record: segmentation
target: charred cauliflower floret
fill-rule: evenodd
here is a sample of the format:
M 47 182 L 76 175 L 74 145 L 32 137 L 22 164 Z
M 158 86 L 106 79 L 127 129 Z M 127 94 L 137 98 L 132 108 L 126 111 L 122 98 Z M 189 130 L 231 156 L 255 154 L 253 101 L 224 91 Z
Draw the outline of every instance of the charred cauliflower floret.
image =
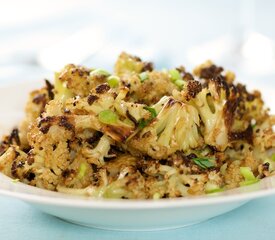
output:
M 172 83 L 169 73 L 164 71 L 152 71 L 153 67 L 151 63 L 147 62 L 143 62 L 140 58 L 124 53 L 122 53 L 119 57 L 116 63 L 115 68 L 115 74 L 121 77 L 121 81 L 120 84 L 129 87 L 129 94 L 128 96 L 131 101 L 136 102 L 144 103 L 148 105 L 152 105 L 159 101 L 161 97 L 172 94 L 173 89 L 177 89 L 177 86 Z
M 145 187 L 145 180 L 141 173 L 137 169 L 137 163 L 138 159 L 130 155 L 124 154 L 113 160 L 110 161 L 100 168 L 95 169 L 95 171 L 92 176 L 92 179 L 94 179 L 93 184 L 85 188 L 73 189 L 60 185 L 57 187 L 58 191 L 65 193 L 77 192 L 77 194 L 95 197 L 113 198 L 136 199 L 144 199 L 148 197 Z
M 143 72 L 138 75 L 134 74 L 124 80 L 123 84 L 129 85 L 129 96 L 132 101 L 137 102 L 146 103 L 144 104 L 150 105 L 154 104 L 159 101 L 162 96 L 171 95 L 173 90 L 178 88 L 172 83 L 167 72 Z
M 114 92 L 106 83 L 98 86 L 87 98 L 72 98 L 67 100 L 64 107 L 74 115 L 77 128 L 82 126 L 82 128 L 91 128 L 95 130 L 100 131 L 110 137 L 114 140 L 119 142 L 123 142 L 137 129 L 139 121 L 149 119 L 151 115 L 145 108 L 144 110 L 145 105 L 123 101 L 128 91 L 126 88 L 122 88 L 118 93 Z
M 12 145 L 6 151 L 0 158 L 0 171 L 9 176 L 15 178 L 23 179 L 24 178 L 28 178 L 29 165 L 27 159 L 27 154 L 20 150 L 18 146 Z
M 92 89 L 101 84 L 107 82 L 107 77 L 111 75 L 104 70 L 98 69 L 93 70 L 71 64 L 69 64 L 63 69 L 58 73 L 56 73 L 55 78 L 55 90 L 56 98 L 66 98 L 74 96 L 79 96 L 83 97 L 88 95 Z
M 82 150 L 82 153 L 89 163 L 96 164 L 94 165 L 100 166 L 104 165 L 104 158 L 108 157 L 108 154 L 110 150 L 112 142 L 114 145 L 113 141 L 108 137 L 109 136 L 103 135 L 98 142 L 95 148 L 84 147 Z
M 187 105 L 170 97 L 163 97 L 154 107 L 157 113 L 157 117 L 147 126 L 145 126 L 142 130 L 127 143 L 129 147 L 141 153 L 146 154 L 156 159 L 165 159 L 174 152 L 199 147 L 203 143 L 198 130 L 200 122 L 198 111 L 190 105 Z
M 212 80 L 208 82 L 208 87 L 203 89 L 200 93 L 199 92 L 193 100 L 194 105 L 198 111 L 201 119 L 204 125 L 204 130 L 203 128 L 202 135 L 204 136 L 204 140 L 206 144 L 213 146 L 222 151 L 228 146 L 228 127 L 226 123 L 226 105 L 228 94 L 226 87 L 223 87 L 222 83 L 218 80 Z
M 126 76 L 130 76 L 133 74 L 137 74 L 142 72 L 151 71 L 153 70 L 153 64 L 150 62 L 143 62 L 139 57 L 128 54 L 124 52 L 122 52 L 119 56 L 115 64 L 114 71 L 115 75 L 116 75 L 120 77 Z
M 21 149 L 28 148 L 29 148 L 29 145 L 27 139 L 28 126 L 37 119 L 44 110 L 48 102 L 54 98 L 53 87 L 51 83 L 47 80 L 45 80 L 46 86 L 38 90 L 35 90 L 30 93 L 28 101 L 26 105 L 25 112 L 25 118 L 22 122 L 19 127 L 19 131 L 20 145 Z
M 64 172 L 66 172 L 71 163 L 76 159 L 80 150 L 77 142 L 82 141 L 86 141 L 87 139 L 76 138 L 76 132 L 74 120 L 71 116 L 45 116 L 41 118 L 38 118 L 36 123 L 33 123 L 28 134 L 28 140 L 32 148 L 30 152 L 32 159 L 32 166 L 35 176 L 36 186 L 48 189 L 54 189 L 58 183 L 63 178 Z M 94 133 L 91 133 L 87 136 L 92 137 Z
M 275 147 L 275 134 L 273 130 L 273 128 L 275 124 L 275 116 L 271 116 L 268 118 L 260 125 L 255 126 L 253 130 L 254 132 L 254 146 L 256 146 L 263 152 L 267 149 L 271 149 Z

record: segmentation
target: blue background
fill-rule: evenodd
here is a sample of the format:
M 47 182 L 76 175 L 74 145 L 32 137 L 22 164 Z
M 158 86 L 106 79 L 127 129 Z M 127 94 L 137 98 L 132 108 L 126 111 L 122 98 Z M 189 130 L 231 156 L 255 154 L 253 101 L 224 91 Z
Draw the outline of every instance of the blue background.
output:
M 103 240 L 107 239 L 118 240 L 124 240 L 155 239 L 162 240 L 191 239 L 197 240 L 201 239 L 208 240 L 227 240 L 237 239 L 262 240 L 275 238 L 275 230 L 274 226 L 275 218 L 275 197 L 270 197 L 258 200 L 251 201 L 242 207 L 231 212 L 202 223 L 192 226 L 175 230 L 151 232 L 117 232 L 88 228 L 71 224 L 41 212 L 18 200 L 0 197 L 0 239 L 7 240 L 12 240 L 16 239 L 25 240 L 37 239 L 46 240 L 64 239 L 68 240 L 75 239 L 84 239 Z

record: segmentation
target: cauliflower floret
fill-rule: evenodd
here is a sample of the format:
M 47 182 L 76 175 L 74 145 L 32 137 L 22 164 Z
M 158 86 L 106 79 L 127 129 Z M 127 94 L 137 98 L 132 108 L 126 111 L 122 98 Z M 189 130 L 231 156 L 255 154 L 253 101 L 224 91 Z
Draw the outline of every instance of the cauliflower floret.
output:
M 101 167 L 96 169 L 92 177 L 92 184 L 84 188 L 75 188 L 73 189 L 59 185 L 57 188 L 59 192 L 96 197 L 113 198 L 143 199 L 148 198 L 147 192 L 145 186 L 145 180 L 143 175 L 138 171 L 136 166 L 138 159 L 132 156 L 127 154 L 123 154 L 115 159 L 116 160 L 111 160 Z
M 121 77 L 120 85 L 129 87 L 130 91 L 129 92 L 128 97 L 130 101 L 144 103 L 148 105 L 154 104 L 160 100 L 160 98 L 166 95 L 171 95 L 173 89 L 177 89 L 177 86 L 172 83 L 168 72 L 161 71 L 163 72 L 153 71 L 152 63 L 142 62 L 139 58 L 129 55 L 123 52 L 119 57 L 116 63 L 115 68 L 115 74 Z
M 142 62 L 142 60 L 138 57 L 122 52 L 119 56 L 115 64 L 115 68 L 114 69 L 115 75 L 120 76 L 129 76 L 136 73 L 140 73 L 144 71 L 151 71 L 153 70 L 153 66 L 152 63 L 148 62 Z
M 33 91 L 29 94 L 29 98 L 25 108 L 25 118 L 22 122 L 19 127 L 19 131 L 20 147 L 21 149 L 25 149 L 29 148 L 29 145 L 27 139 L 28 126 L 38 118 L 42 112 L 44 112 L 46 104 L 51 100 L 54 98 L 53 87 L 51 83 L 49 81 L 45 80 L 46 84 L 46 86 L 38 90 Z
M 44 181 L 45 185 L 44 188 L 54 188 L 59 178 L 64 170 L 69 166 L 71 158 L 70 151 L 71 150 L 69 144 L 74 138 L 74 128 L 72 120 L 67 117 L 63 116 L 56 116 L 52 117 L 46 117 L 38 120 L 38 122 L 31 125 L 28 135 L 28 140 L 32 148 L 31 153 L 33 159 L 34 165 L 33 165 L 36 170 L 37 176 L 36 182 L 41 182 L 40 184 L 42 187 Z M 54 185 L 52 187 L 48 186 L 49 183 Z M 50 170 L 52 171 L 46 171 L 46 169 Z
M 101 84 L 105 83 L 109 74 L 106 72 L 102 73 L 102 71 L 97 71 L 99 72 L 94 71 L 95 74 L 91 74 L 93 71 L 84 67 L 70 64 L 63 68 L 60 72 L 55 74 L 55 88 L 56 98 L 66 98 L 74 96 L 79 96 L 83 97 L 88 95 L 92 89 Z
M 275 116 L 271 116 L 268 118 L 260 125 L 255 126 L 254 130 L 253 128 L 254 134 L 254 146 L 258 148 L 259 150 L 263 152 L 267 149 L 274 148 L 275 146 L 275 134 L 273 130 L 273 126 L 275 125 Z
M 83 67 L 77 66 L 73 64 L 69 64 L 64 67 L 61 71 L 55 74 L 55 91 L 56 97 L 61 97 L 63 93 L 64 94 L 71 95 L 71 96 L 75 95 L 86 96 L 88 95 L 91 88 L 95 87 L 90 80 L 89 74 L 90 70 Z M 65 89 L 67 88 L 68 90 Z
M 113 142 L 108 136 L 104 135 L 100 138 L 100 139 L 96 147 L 92 149 L 88 147 L 84 147 L 82 150 L 82 154 L 87 158 L 89 163 L 92 163 L 97 165 L 98 166 L 103 165 L 105 164 L 104 159 L 104 157 L 108 157 L 108 153 L 111 147 L 111 144 L 115 144 Z
M 152 122 L 126 143 L 132 150 L 137 151 L 150 156 L 156 159 L 165 159 L 174 152 L 199 147 L 203 142 L 199 134 L 198 129 L 200 122 L 198 112 L 193 106 L 185 104 L 170 97 L 164 97 L 154 106 L 157 111 L 158 115 Z
M 197 94 L 195 98 L 192 100 L 199 113 L 201 119 L 204 124 L 203 134 L 205 143 L 209 145 L 213 146 L 222 151 L 225 150 L 228 145 L 228 127 L 226 123 L 225 113 L 227 98 L 227 93 L 225 88 L 221 87 L 218 81 L 210 80 L 207 88 L 203 88 L 201 92 Z
M 98 86 L 87 98 L 72 98 L 67 100 L 64 107 L 73 114 L 75 119 L 76 125 L 83 128 L 83 126 L 88 127 L 101 132 L 107 135 L 116 141 L 121 142 L 125 141 L 137 128 L 138 122 L 142 119 L 147 119 L 150 117 L 150 113 L 144 109 L 145 105 L 127 102 L 123 100 L 128 91 L 126 88 L 122 88 L 118 93 L 114 92 L 108 85 L 104 84 Z
M 135 74 L 126 78 L 123 78 L 124 84 L 129 85 L 130 90 L 129 95 L 130 100 L 136 102 L 141 102 L 150 105 L 154 104 L 160 100 L 163 96 L 167 95 L 171 95 L 173 90 L 178 88 L 176 85 L 172 83 L 167 72 L 159 72 L 155 71 L 153 72 L 144 72 L 139 75 Z

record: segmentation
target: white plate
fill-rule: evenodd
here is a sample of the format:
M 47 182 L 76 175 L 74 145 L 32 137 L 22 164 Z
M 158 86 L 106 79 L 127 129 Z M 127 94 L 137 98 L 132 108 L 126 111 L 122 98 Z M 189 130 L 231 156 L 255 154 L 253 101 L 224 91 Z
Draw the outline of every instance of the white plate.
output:
M 95 199 L 73 196 L 49 191 L 33 187 L 20 183 L 15 183 L 9 178 L 0 173 L 0 195 L 14 197 L 22 200 L 39 209 L 44 212 L 74 223 L 99 228 L 117 230 L 155 230 L 176 228 L 185 226 L 200 222 L 232 210 L 240 206 L 253 199 L 267 196 L 275 193 L 275 177 L 266 178 L 257 184 L 220 193 L 198 197 L 177 199 L 145 200 L 119 200 Z M 28 82 L 14 86 L 8 86 L 0 88 L 0 94 L 1 98 L 0 105 L 0 125 L 1 133 L 6 132 L 8 128 L 12 127 L 22 118 L 25 101 L 28 91 L 38 86 L 37 82 L 34 83 Z M 270 99 L 270 103 L 274 102 Z

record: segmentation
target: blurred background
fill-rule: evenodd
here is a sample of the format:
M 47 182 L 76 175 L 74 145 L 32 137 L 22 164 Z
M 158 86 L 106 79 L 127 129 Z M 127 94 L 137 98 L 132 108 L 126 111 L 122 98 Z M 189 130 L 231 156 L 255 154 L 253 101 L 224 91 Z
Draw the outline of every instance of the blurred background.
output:
M 0 84 L 6 84 L 19 81 L 29 81 L 35 79 L 52 78 L 53 72 L 58 70 L 68 63 L 84 64 L 90 67 L 98 67 L 112 69 L 114 61 L 120 52 L 124 50 L 140 56 L 146 60 L 154 61 L 157 68 L 177 66 L 182 64 L 189 69 L 210 58 L 217 63 L 237 73 L 238 80 L 259 88 L 271 85 L 275 87 L 275 1 L 271 0 L 183 0 L 141 0 L 137 1 L 117 0 L 57 0 L 53 1 L 35 0 L 12 0 L 6 1 L 0 0 Z

